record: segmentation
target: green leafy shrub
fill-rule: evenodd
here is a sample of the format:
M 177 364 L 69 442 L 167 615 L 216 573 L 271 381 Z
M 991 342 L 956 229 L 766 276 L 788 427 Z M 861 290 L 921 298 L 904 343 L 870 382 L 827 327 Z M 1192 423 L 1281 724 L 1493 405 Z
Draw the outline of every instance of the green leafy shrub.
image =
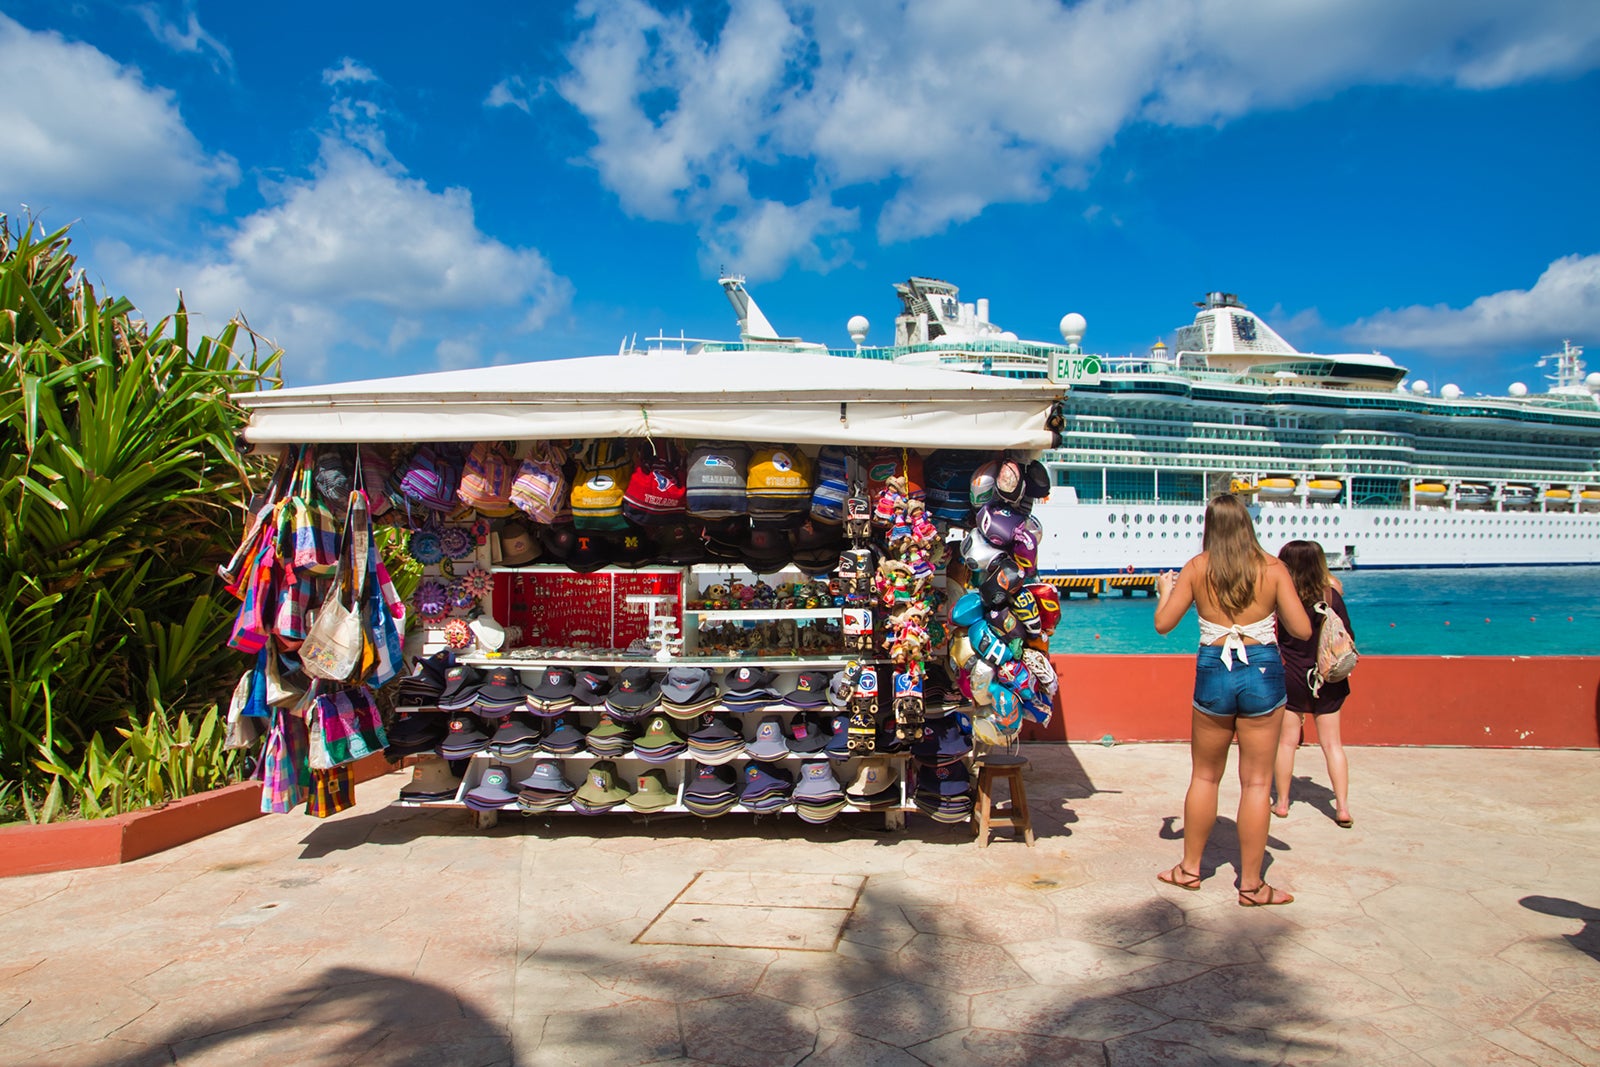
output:
M 113 758 L 134 743 L 131 735 L 108 753 L 105 742 L 127 729 L 140 737 L 158 717 L 161 729 L 199 737 L 189 719 L 216 712 L 242 666 L 225 644 L 234 605 L 219 589 L 215 568 L 229 557 L 238 536 L 252 468 L 234 446 L 244 418 L 227 394 L 275 384 L 278 351 L 262 356 L 248 328 L 233 320 L 216 336 L 193 339 L 181 295 L 174 315 L 149 327 L 124 297 L 100 298 L 76 267 L 65 229 L 43 235 L 31 221 L 15 226 L 0 214 L 0 607 L 0 801 L 37 814 L 57 794 L 58 804 L 89 812 L 119 788 L 95 777 L 127 765 Z M 173 784 L 198 779 L 162 770 Z M 191 749 L 149 748 L 166 758 Z

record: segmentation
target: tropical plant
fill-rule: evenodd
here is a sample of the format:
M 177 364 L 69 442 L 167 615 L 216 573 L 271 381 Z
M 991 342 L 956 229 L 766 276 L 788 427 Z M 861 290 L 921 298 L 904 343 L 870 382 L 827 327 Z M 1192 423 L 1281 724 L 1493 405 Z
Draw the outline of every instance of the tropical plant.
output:
M 234 444 L 243 416 L 227 394 L 275 384 L 279 351 L 263 354 L 252 331 L 235 319 L 214 337 L 193 337 L 181 294 L 174 314 L 150 327 L 124 297 L 100 297 L 76 267 L 65 228 L 44 234 L 30 219 L 16 226 L 0 215 L 0 631 L 0 781 L 13 783 L 8 795 L 42 796 L 49 787 L 94 788 L 93 781 L 63 777 L 63 768 L 85 769 L 115 730 L 159 719 L 174 731 L 224 698 L 239 670 L 238 657 L 224 647 L 232 611 L 214 573 L 233 551 L 253 469 Z

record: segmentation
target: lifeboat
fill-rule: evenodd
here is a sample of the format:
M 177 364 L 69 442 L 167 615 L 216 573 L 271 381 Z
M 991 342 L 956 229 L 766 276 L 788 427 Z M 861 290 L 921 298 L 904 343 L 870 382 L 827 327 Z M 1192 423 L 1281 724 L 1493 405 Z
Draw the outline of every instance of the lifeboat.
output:
M 1326 478 L 1312 478 L 1307 485 L 1307 498 L 1314 501 L 1331 501 L 1339 499 L 1343 491 L 1343 483 L 1336 479 Z
M 1586 510 L 1593 510 L 1600 509 L 1600 487 L 1589 486 L 1583 489 L 1578 494 L 1579 505 Z
M 1543 498 L 1548 505 L 1554 505 L 1563 506 L 1571 503 L 1573 495 L 1571 491 L 1565 488 L 1557 487 L 1550 487 L 1544 491 Z
M 1459 504 L 1475 506 L 1487 505 L 1492 500 L 1492 491 L 1488 485 L 1477 483 L 1462 483 L 1457 486 L 1456 493 L 1456 499 Z
M 1413 495 L 1416 502 L 1422 504 L 1433 504 L 1443 502 L 1448 492 L 1447 486 L 1442 483 L 1432 482 L 1418 482 L 1413 485 Z
M 1229 492 L 1236 494 L 1249 494 L 1257 492 L 1256 484 L 1247 478 L 1235 477 L 1230 482 Z
M 1534 500 L 1534 493 L 1531 487 L 1523 485 L 1514 485 L 1508 484 L 1501 489 L 1501 499 L 1504 507 L 1518 509 L 1530 507 Z
M 1255 489 L 1262 500 L 1281 500 L 1290 499 L 1296 496 L 1297 488 L 1294 478 L 1281 476 L 1259 478 Z

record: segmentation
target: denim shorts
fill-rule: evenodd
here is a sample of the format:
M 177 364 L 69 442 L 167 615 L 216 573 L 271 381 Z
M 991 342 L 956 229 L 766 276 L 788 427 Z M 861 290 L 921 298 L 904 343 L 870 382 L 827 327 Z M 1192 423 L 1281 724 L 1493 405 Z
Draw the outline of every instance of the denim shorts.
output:
M 1246 662 L 1240 663 L 1236 653 L 1231 671 L 1223 664 L 1221 645 L 1202 646 L 1198 651 L 1193 703 L 1198 710 L 1213 716 L 1261 717 L 1271 713 L 1286 702 L 1286 693 L 1283 669 L 1278 647 L 1274 645 L 1246 645 Z

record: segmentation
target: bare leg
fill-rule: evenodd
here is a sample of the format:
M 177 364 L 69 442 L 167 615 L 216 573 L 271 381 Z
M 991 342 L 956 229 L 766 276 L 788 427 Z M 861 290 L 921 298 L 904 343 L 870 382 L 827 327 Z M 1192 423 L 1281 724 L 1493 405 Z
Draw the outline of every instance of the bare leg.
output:
M 1234 733 L 1234 717 L 1217 717 L 1192 709 L 1191 760 L 1192 764 L 1191 781 L 1185 797 L 1183 867 L 1187 872 L 1199 873 L 1202 855 L 1217 816 L 1219 782 L 1226 770 L 1228 752 Z
M 1348 804 L 1348 770 L 1346 757 L 1342 745 L 1339 713 L 1335 712 L 1318 716 L 1316 724 L 1318 741 L 1326 758 L 1331 785 L 1335 796 L 1335 819 L 1346 821 L 1350 819 Z
M 1286 709 L 1282 717 L 1274 774 L 1276 802 L 1272 809 L 1273 813 L 1280 817 L 1287 817 L 1290 803 L 1290 794 L 1296 751 L 1301 739 L 1302 727 L 1302 715 Z
M 1238 734 L 1240 751 L 1239 774 L 1241 790 L 1237 821 L 1240 844 L 1240 887 L 1244 892 L 1262 884 L 1261 872 L 1269 825 L 1269 794 L 1281 730 L 1280 721 L 1285 712 L 1281 708 L 1264 717 L 1237 717 L 1234 724 Z

